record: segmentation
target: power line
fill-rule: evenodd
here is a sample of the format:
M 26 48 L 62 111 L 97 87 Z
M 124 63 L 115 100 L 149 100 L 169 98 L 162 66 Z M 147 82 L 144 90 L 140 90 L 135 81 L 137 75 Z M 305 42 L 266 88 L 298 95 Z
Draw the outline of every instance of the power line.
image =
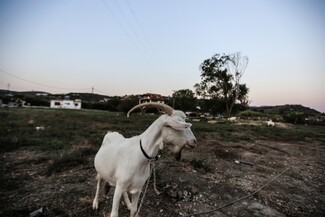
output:
M 120 12 L 126 21 L 131 30 L 135 36 L 139 43 L 144 49 L 145 50 L 148 52 L 148 50 L 146 46 L 145 46 L 137 33 L 137 32 L 130 21 L 129 20 L 128 18 L 121 7 L 120 6 L 116 0 L 113 0 Z
M 106 8 L 113 17 L 118 24 L 122 30 L 126 35 L 132 43 L 132 44 L 136 46 L 136 47 L 145 58 L 148 61 L 149 65 L 152 65 L 154 69 L 159 71 L 159 66 L 158 68 L 154 67 L 156 66 L 154 59 L 150 54 L 147 47 L 144 45 L 140 38 L 135 29 L 116 0 L 114 0 L 114 2 L 120 12 L 126 21 L 126 22 L 131 30 L 135 36 L 135 38 L 138 40 L 134 40 L 129 33 L 122 23 L 118 18 L 110 7 L 105 0 L 102 0 Z M 143 50 L 141 48 L 142 46 Z M 145 51 L 144 53 L 142 52 Z
M 115 15 L 111 9 L 108 5 L 105 0 L 102 0 L 102 1 L 104 4 L 106 8 L 113 17 L 118 24 L 122 30 L 126 35 L 129 39 L 129 40 L 133 42 L 132 38 L 130 36 L 127 31 L 126 31 L 124 27 L 117 17 Z
M 152 53 L 156 59 L 159 60 L 159 57 L 158 59 L 155 51 L 153 48 L 152 44 L 150 42 L 149 38 L 145 32 L 144 29 L 141 24 L 138 18 L 137 17 L 137 16 L 130 3 L 129 4 L 129 0 L 126 1 L 130 11 L 131 11 L 132 14 L 137 24 L 145 39 Z M 162 71 L 164 71 L 162 66 L 160 65 L 159 61 L 158 61 L 158 65 Z
M 141 50 L 138 46 L 137 44 L 130 35 L 122 23 L 118 18 L 113 11 L 109 6 L 105 0 L 102 0 L 102 1 L 104 4 L 106 8 L 113 17 L 114 19 L 118 24 L 124 33 L 126 35 L 133 45 L 135 45 L 138 50 L 140 51 L 143 56 L 144 56 Z
M 89 90 L 92 88 L 88 88 L 76 89 L 68 88 L 53 86 L 33 81 L 20 77 L 9 72 L 2 69 L 0 69 L 0 73 L 1 72 L 15 78 L 32 84 L 45 87 L 54 89 L 69 90 Z

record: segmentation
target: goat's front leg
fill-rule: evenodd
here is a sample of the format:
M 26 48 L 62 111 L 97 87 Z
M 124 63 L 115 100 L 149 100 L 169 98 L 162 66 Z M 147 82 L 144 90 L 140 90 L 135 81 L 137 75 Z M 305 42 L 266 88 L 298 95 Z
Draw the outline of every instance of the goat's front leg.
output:
M 118 184 L 115 189 L 113 200 L 112 210 L 111 213 L 110 217 L 118 217 L 118 213 L 120 201 L 123 191 L 121 187 Z
M 139 192 L 132 194 L 132 205 L 131 203 L 132 207 L 131 205 L 130 215 L 131 217 L 135 217 L 137 212 L 138 201 L 140 196 L 141 191 L 137 191 Z

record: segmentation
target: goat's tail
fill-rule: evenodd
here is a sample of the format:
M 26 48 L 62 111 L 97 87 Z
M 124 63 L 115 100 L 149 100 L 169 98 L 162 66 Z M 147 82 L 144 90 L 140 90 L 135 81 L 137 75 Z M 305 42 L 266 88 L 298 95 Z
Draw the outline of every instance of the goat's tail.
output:
M 97 173 L 96 178 L 97 181 L 101 181 L 102 178 L 99 173 Z

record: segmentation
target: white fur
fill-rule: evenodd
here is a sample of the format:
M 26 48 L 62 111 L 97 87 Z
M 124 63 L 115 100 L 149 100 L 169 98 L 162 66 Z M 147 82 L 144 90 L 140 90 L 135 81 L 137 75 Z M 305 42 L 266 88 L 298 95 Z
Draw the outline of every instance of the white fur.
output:
M 93 202 L 93 209 L 98 209 L 98 199 L 101 180 L 103 179 L 111 185 L 115 187 L 112 210 L 110 216 L 114 217 L 118 216 L 118 210 L 122 194 L 127 201 L 129 201 L 126 191 L 132 194 L 132 203 L 128 204 L 130 211 L 130 216 L 132 217 L 136 215 L 138 200 L 143 187 L 150 174 L 150 163 L 140 150 L 140 139 L 145 152 L 151 157 L 156 156 L 159 150 L 163 148 L 165 144 L 172 144 L 176 146 L 175 150 L 180 153 L 183 148 L 187 145 L 193 147 L 196 145 L 196 139 L 190 128 L 191 124 L 185 122 L 185 114 L 181 111 L 173 111 L 173 115 L 163 115 L 150 125 L 148 129 L 140 135 L 129 138 L 125 138 L 120 134 L 116 132 L 108 132 L 105 136 L 102 145 L 95 158 L 95 167 L 98 173 L 97 178 L 98 181 L 96 195 Z
M 266 121 L 267 126 L 271 126 L 274 127 L 275 125 L 275 124 L 271 119 L 268 121 Z
M 236 122 L 237 121 L 237 117 L 231 117 L 227 119 L 229 120 L 228 121 L 232 122 Z

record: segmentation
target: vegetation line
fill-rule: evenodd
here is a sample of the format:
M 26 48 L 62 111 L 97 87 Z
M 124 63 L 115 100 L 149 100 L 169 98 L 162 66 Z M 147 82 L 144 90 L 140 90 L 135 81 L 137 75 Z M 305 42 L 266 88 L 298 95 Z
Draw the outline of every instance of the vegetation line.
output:
M 203 214 L 207 214 L 213 212 L 215 212 L 223 208 L 231 205 L 245 199 L 250 197 L 254 195 L 264 188 L 272 182 L 276 180 L 276 179 L 282 175 L 288 170 L 291 168 L 289 167 L 288 167 L 275 177 L 266 183 L 261 187 L 257 189 L 257 190 L 250 194 L 238 199 L 226 204 L 219 207 L 215 209 L 208 211 L 206 211 L 190 214 L 184 216 L 191 216 Z

